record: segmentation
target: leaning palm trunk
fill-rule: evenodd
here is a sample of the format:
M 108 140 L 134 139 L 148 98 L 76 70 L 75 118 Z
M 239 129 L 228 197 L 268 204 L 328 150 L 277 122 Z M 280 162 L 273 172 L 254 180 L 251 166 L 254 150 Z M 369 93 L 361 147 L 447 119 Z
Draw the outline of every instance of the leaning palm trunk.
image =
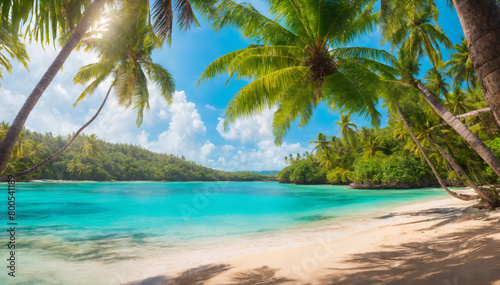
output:
M 11 153 L 21 131 L 30 113 L 45 90 L 52 81 L 57 73 L 62 67 L 63 64 L 73 50 L 78 44 L 85 34 L 91 25 L 92 21 L 102 8 L 107 0 L 94 0 L 87 9 L 83 17 L 68 40 L 46 72 L 31 93 L 18 113 L 6 135 L 0 143 L 0 172 L 4 169 L 9 159 Z
M 490 107 L 485 107 L 487 108 L 484 108 L 472 111 L 464 114 L 458 115 L 456 117 L 461 120 L 462 119 L 478 116 L 482 114 L 488 113 L 491 111 Z M 448 124 L 445 122 L 431 127 L 429 130 L 430 131 L 434 129 L 440 127 L 445 126 Z
M 109 95 L 112 89 L 113 85 L 112 83 L 102 103 L 97 111 L 94 116 L 77 131 L 63 147 L 42 161 L 30 168 L 24 171 L 17 173 L 13 174 L 16 178 L 31 174 L 39 169 L 51 161 L 56 158 L 69 147 L 80 133 L 88 126 L 94 121 L 101 111 L 106 102 Z M 8 177 L 4 176 L 5 177 L 0 177 L 0 181 L 7 181 Z
M 422 154 L 438 181 L 442 188 L 448 193 L 452 196 L 458 199 L 466 201 L 477 200 L 479 197 L 476 195 L 468 195 L 457 193 L 449 189 L 445 184 L 443 180 L 439 175 L 433 164 L 428 157 L 408 124 L 403 115 L 401 110 L 400 110 L 399 106 L 395 106 L 401 119 L 405 125 L 410 134 L 410 135 Z
M 460 20 L 468 46 L 470 59 L 473 64 L 487 102 L 491 108 L 492 113 L 497 127 L 500 127 L 500 30 L 500 7 L 496 0 L 453 0 L 454 6 Z
M 475 191 L 479 196 L 480 197 L 492 207 L 496 207 L 497 203 L 494 199 L 487 194 L 480 190 L 477 184 L 467 175 L 463 169 L 449 153 L 428 136 L 429 141 L 436 147 L 441 154 L 449 163 L 458 175 L 462 175 L 467 180 L 469 184 Z
M 474 150 L 494 171 L 500 178 L 500 161 L 488 147 L 464 124 L 440 102 L 437 99 L 431 91 L 423 84 L 419 81 L 412 83 L 413 85 L 427 101 L 440 117 L 458 133 Z

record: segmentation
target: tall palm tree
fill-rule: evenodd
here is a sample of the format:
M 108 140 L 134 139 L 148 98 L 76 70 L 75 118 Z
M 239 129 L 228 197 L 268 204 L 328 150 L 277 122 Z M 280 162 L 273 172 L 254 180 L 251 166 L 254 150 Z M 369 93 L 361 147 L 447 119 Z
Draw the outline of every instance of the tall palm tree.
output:
M 329 149 L 330 142 L 328 140 L 329 136 L 319 133 L 315 141 L 312 141 L 308 143 L 311 144 L 315 144 L 315 145 L 312 151 L 316 151 L 316 153 L 319 153 L 328 151 Z
M 398 60 L 391 61 L 399 71 L 400 80 L 414 87 L 429 104 L 435 112 L 463 138 L 468 142 L 471 146 L 481 157 L 495 172 L 500 178 L 500 161 L 486 145 L 452 113 L 441 103 L 430 89 L 419 80 L 415 79 L 415 74 L 418 74 L 418 60 L 423 53 L 429 58 L 435 67 L 439 67 L 438 54 L 436 50 L 428 49 L 413 49 L 411 45 L 405 45 L 401 44 L 398 52 L 399 56 Z M 434 9 L 433 2 L 418 0 L 406 0 L 402 3 L 417 3 L 415 11 L 419 11 L 418 7 L 424 11 L 431 11 L 426 17 L 434 17 L 434 21 L 438 11 Z M 433 32 L 429 32 L 429 37 L 414 37 L 415 44 L 420 45 L 417 40 L 424 41 L 423 45 L 428 42 L 427 38 L 434 38 L 433 42 L 437 41 L 442 34 Z M 398 37 L 392 36 L 387 36 L 396 43 L 401 43 Z M 396 31 L 400 31 L 399 27 L 392 26 L 390 21 L 386 26 L 392 27 Z M 414 55 L 409 50 L 419 52 L 421 55 Z M 385 33 L 389 34 L 391 29 L 387 29 Z M 401 18 L 396 18 L 396 22 L 401 21 Z M 391 3 L 394 8 L 397 3 Z M 385 75 L 391 75 L 388 71 Z M 391 21 L 390 17 L 385 20 Z M 401 32 L 403 38 L 405 33 Z M 425 32 L 423 29 L 419 32 Z M 394 76 L 391 80 L 395 80 Z M 404 8 L 404 5 L 399 5 Z
M 377 151 L 381 151 L 383 148 L 379 140 L 379 137 L 371 136 L 369 136 L 363 143 L 362 145 L 363 149 L 363 158 L 369 158 L 375 156 L 375 155 Z
M 449 92 L 447 103 L 445 101 L 445 106 L 452 112 L 456 115 L 464 114 L 474 109 L 474 102 L 465 91 L 460 88 L 460 86 L 455 86 L 450 94 Z
M 433 164 L 423 149 L 415 135 L 406 121 L 402 112 L 400 108 L 396 105 L 396 109 L 401 119 L 405 125 L 410 135 L 422 154 L 424 158 L 433 172 L 438 181 L 442 188 L 452 196 L 459 199 L 467 201 L 479 199 L 477 195 L 469 195 L 457 193 L 449 189 L 446 185 L 444 180 L 440 176 Z
M 151 57 L 152 51 L 162 45 L 163 39 L 157 36 L 150 25 L 146 7 L 138 5 L 125 5 L 118 12 L 112 14 L 103 36 L 86 40 L 83 44 L 99 53 L 100 61 L 83 66 L 72 80 L 76 83 L 88 84 L 78 99 L 77 103 L 88 95 L 94 93 L 98 86 L 111 77 L 112 82 L 110 88 L 113 88 L 119 104 L 127 108 L 131 107 L 136 110 L 138 114 L 136 122 L 138 127 L 142 123 L 144 111 L 149 108 L 149 102 L 148 79 L 156 84 L 162 97 L 170 104 L 175 88 L 173 79 L 169 72 L 160 65 L 153 62 Z M 138 14 L 136 9 L 142 9 L 142 13 Z
M 210 79 L 227 72 L 230 78 L 247 78 L 252 81 L 239 90 L 226 109 L 225 126 L 242 116 L 249 116 L 264 109 L 278 106 L 273 122 L 273 131 L 277 145 L 282 142 L 293 121 L 299 118 L 299 126 L 307 125 L 317 105 L 323 101 L 332 108 L 370 116 L 374 124 L 378 124 L 380 115 L 375 107 L 378 99 L 375 91 L 381 83 L 376 72 L 383 72 L 385 65 L 373 60 L 387 56 L 386 52 L 368 48 L 348 47 L 340 49 L 359 35 L 371 29 L 370 13 L 364 8 L 368 0 L 310 2 L 303 0 L 270 0 L 272 19 L 265 17 L 250 5 L 238 4 L 229 0 L 225 0 L 217 7 L 221 17 L 214 24 L 218 29 L 225 26 L 236 27 L 247 37 L 258 42 L 247 47 L 227 54 L 212 62 L 200 76 L 200 82 Z
M 339 126 L 338 132 L 339 130 L 342 136 L 342 139 L 347 146 L 355 146 L 357 142 L 356 137 L 357 136 L 356 131 L 357 127 L 356 124 L 351 122 L 351 116 L 350 114 L 344 115 L 344 113 L 340 113 L 340 121 L 335 122 L 335 124 Z
M 96 134 L 92 134 L 88 136 L 86 136 L 86 141 L 82 149 L 82 153 L 86 156 L 90 156 L 93 157 L 97 155 L 101 152 L 100 145 Z
M 115 18 L 111 18 L 102 37 L 88 38 L 85 43 L 86 47 L 91 48 L 99 53 L 100 61 L 82 67 L 74 78 L 75 82 L 85 84 L 90 82 L 78 99 L 77 103 L 88 95 L 94 93 L 99 85 L 103 83 L 109 77 L 113 77 L 112 82 L 101 105 L 94 116 L 72 136 L 70 140 L 59 150 L 36 165 L 15 175 L 20 176 L 30 174 L 60 155 L 88 125 L 92 123 L 101 111 L 110 93 L 114 89 L 119 103 L 127 108 L 131 106 L 138 111 L 138 116 L 136 122 L 139 127 L 142 122 L 144 111 L 149 108 L 148 78 L 156 84 L 162 96 L 167 102 L 171 102 L 171 97 L 174 91 L 174 82 L 169 72 L 151 60 L 151 52 L 162 44 L 162 39 L 154 34 L 150 25 L 146 7 L 131 5 L 123 5 Z M 137 18 L 137 8 L 143 9 Z
M 76 173 L 81 174 L 82 171 L 84 167 L 82 163 L 76 158 L 73 158 L 68 164 L 66 168 L 67 171 L 73 174 Z
M 70 34 L 59 53 L 28 97 L 12 123 L 12 126 L 0 143 L 0 171 L 2 171 L 7 163 L 10 155 L 23 126 L 32 110 L 46 89 L 53 80 L 67 58 L 83 38 L 92 24 L 101 14 L 104 9 L 105 4 L 113 4 L 116 0 L 84 0 L 66 1 L 9 0 L 0 2 L 2 24 L 5 28 L 6 23 L 11 22 L 14 29 L 22 27 L 24 23 L 33 23 L 33 27 L 27 26 L 32 37 L 41 41 L 48 40 L 50 34 L 56 39 L 59 26 L 65 33 Z M 158 37 L 165 38 L 170 42 L 173 16 L 171 1 L 155 0 L 152 11 L 155 21 L 154 26 Z M 175 7 L 178 13 L 178 22 L 183 29 L 189 28 L 191 24 L 197 23 L 189 3 L 194 3 L 195 8 L 199 9 L 202 15 L 208 15 L 215 0 L 177 0 Z M 140 4 L 149 11 L 149 1 L 136 0 L 126 1 L 121 0 L 122 7 L 127 3 Z
M 397 48 L 405 50 L 414 61 L 418 61 L 422 56 L 427 55 L 434 67 L 440 68 L 444 66 L 441 55 L 439 44 L 441 44 L 448 48 L 451 48 L 452 43 L 437 23 L 438 13 L 436 6 L 428 1 L 414 0 L 386 0 L 384 5 L 391 7 L 383 12 L 390 14 L 380 20 L 385 21 L 382 25 L 382 43 L 391 43 L 391 51 Z
M 452 48 L 454 51 L 450 56 L 450 60 L 445 63 L 448 68 L 446 75 L 453 79 L 452 84 L 455 85 L 459 85 L 464 82 L 467 83 L 468 89 L 475 88 L 476 77 L 475 70 L 469 55 L 469 51 L 467 46 L 467 42 L 464 37 L 461 42 L 454 45 Z
M 498 60 L 500 57 L 500 32 L 500 6 L 497 0 L 453 0 L 453 3 L 464 32 L 466 40 L 468 44 L 469 55 L 472 62 L 487 101 L 491 109 L 497 127 L 500 127 L 500 83 L 500 61 Z
M 13 124 L 0 143 L 0 171 L 2 171 L 6 165 L 20 133 L 29 115 L 43 93 L 49 85 L 72 51 L 78 44 L 93 22 L 108 0 L 94 0 L 90 5 L 88 1 L 76 1 L 81 5 L 78 8 L 86 7 L 85 14 L 81 19 L 76 27 L 72 30 L 72 34 L 64 45 L 59 53 L 26 100 L 12 123 Z M 30 19 L 41 22 L 36 22 L 36 29 L 46 28 L 38 34 L 48 34 L 50 33 L 46 26 L 57 21 L 64 19 L 61 14 L 57 17 L 58 10 L 57 7 L 52 7 L 50 3 L 55 3 L 52 1 L 3 1 L 1 5 L 3 21 L 9 20 L 9 16 L 12 15 L 10 19 L 19 23 Z M 45 14 L 39 15 L 38 11 L 51 11 L 52 14 Z M 31 3 L 37 3 L 46 4 L 49 6 L 38 6 Z M 57 30 L 57 25 L 51 29 L 53 35 Z M 16 9 L 16 4 L 21 5 Z M 26 5 L 27 3 L 33 5 Z
M 448 94 L 448 89 L 450 88 L 449 84 L 445 81 L 441 71 L 434 67 L 433 67 L 426 72 L 424 78 L 426 80 L 427 84 L 426 84 L 432 92 L 439 96 L 441 93 L 446 99 Z

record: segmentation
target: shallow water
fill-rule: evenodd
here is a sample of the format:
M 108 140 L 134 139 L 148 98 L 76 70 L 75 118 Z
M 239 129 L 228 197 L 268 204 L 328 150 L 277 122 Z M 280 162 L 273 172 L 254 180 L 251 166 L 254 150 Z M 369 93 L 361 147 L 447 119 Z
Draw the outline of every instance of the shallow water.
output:
M 344 222 L 374 215 L 392 207 L 446 196 L 445 192 L 438 189 L 394 190 L 355 190 L 342 186 L 319 185 L 315 186 L 288 185 L 271 182 L 181 182 L 43 183 L 16 183 L 17 220 L 16 247 L 17 266 L 15 279 L 8 276 L 4 265 L 0 277 L 0 283 L 29 284 L 117 284 L 139 278 L 144 278 L 155 272 L 161 272 L 266 249 L 272 248 L 283 241 L 283 236 L 291 236 L 295 232 L 310 231 L 323 226 L 333 226 Z M 3 257 L 9 258 L 5 245 L 1 252 Z M 289 240 L 287 246 L 295 240 Z M 5 233 L 2 238 L 7 241 Z

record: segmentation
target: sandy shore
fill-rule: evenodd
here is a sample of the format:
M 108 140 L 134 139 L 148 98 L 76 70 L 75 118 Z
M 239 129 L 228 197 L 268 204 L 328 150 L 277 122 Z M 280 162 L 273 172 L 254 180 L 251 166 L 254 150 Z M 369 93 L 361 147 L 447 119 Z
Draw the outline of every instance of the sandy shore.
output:
M 161 284 L 165 285 L 196 284 L 323 284 L 442 284 L 446 285 L 489 284 L 500 285 L 500 211 L 487 211 L 467 208 L 471 203 L 457 200 L 452 197 L 429 202 L 408 205 L 374 218 L 369 228 L 339 237 L 332 229 L 331 236 L 327 231 L 316 243 L 294 247 L 264 251 L 202 266 L 169 272 L 127 284 Z

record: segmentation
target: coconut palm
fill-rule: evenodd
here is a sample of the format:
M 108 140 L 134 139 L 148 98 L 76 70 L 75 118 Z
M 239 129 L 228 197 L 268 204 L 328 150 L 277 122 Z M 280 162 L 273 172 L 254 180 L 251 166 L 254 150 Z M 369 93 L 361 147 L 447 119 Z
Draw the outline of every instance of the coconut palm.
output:
M 338 132 L 339 130 L 342 136 L 342 139 L 347 146 L 355 146 L 357 142 L 356 137 L 357 136 L 356 131 L 357 127 L 356 124 L 351 122 L 350 114 L 344 115 L 346 114 L 342 113 L 340 115 L 340 121 L 336 121 L 335 124 L 339 126 Z
M 76 158 L 73 158 L 67 165 L 66 170 L 71 173 L 74 174 L 75 172 L 79 174 L 81 174 L 82 171 L 84 167 L 82 163 Z
M 82 152 L 85 156 L 89 156 L 93 157 L 97 155 L 101 152 L 100 145 L 96 134 L 91 134 L 91 135 L 84 137 L 86 138 L 86 142 L 82 148 Z
M 248 38 L 255 40 L 259 43 L 224 55 L 210 64 L 200 76 L 200 82 L 210 79 L 227 72 L 230 78 L 247 78 L 252 81 L 239 90 L 226 109 L 225 126 L 242 116 L 250 116 L 267 108 L 271 109 L 278 105 L 273 122 L 273 131 L 277 145 L 282 142 L 293 121 L 299 118 L 299 126 L 307 125 L 317 105 L 324 101 L 331 108 L 370 116 L 374 125 L 378 124 L 380 114 L 376 109 L 377 96 L 375 90 L 379 87 L 380 81 L 376 72 L 384 72 L 385 65 L 373 60 L 387 56 L 386 52 L 373 49 L 352 47 L 344 48 L 339 47 L 350 42 L 356 37 L 371 28 L 370 13 L 364 8 L 368 1 L 361 0 L 347 1 L 331 1 L 311 2 L 303 0 L 275 0 L 270 2 L 272 19 L 265 17 L 249 4 L 238 4 L 232 1 L 225 0 L 217 7 L 221 17 L 214 24 L 217 29 L 225 26 L 236 27 Z
M 413 48 L 413 45 L 403 45 L 404 41 L 398 40 L 400 38 L 392 35 L 387 37 L 391 39 L 397 44 L 400 43 L 398 54 L 398 60 L 391 61 L 399 72 L 399 80 L 415 88 L 441 118 L 456 131 L 463 138 L 464 138 L 479 155 L 495 172 L 500 178 L 500 161 L 488 147 L 469 129 L 452 113 L 442 104 L 431 90 L 419 80 L 415 78 L 419 68 L 418 60 L 424 52 L 426 56 L 430 58 L 435 67 L 439 67 L 438 57 L 439 53 L 431 49 L 419 49 Z M 430 29 L 427 31 L 429 35 L 426 37 L 422 36 L 426 29 L 420 29 L 419 32 L 420 37 L 413 37 L 411 41 L 418 46 L 423 45 L 425 46 L 428 39 L 435 38 L 430 42 L 437 42 L 442 35 Z M 421 11 L 429 11 L 425 17 L 436 17 L 437 10 L 435 10 L 433 5 L 429 5 L 429 1 L 406 0 L 402 2 L 410 2 L 417 3 L 422 6 Z M 409 51 L 417 52 L 421 55 L 416 56 Z M 401 28 L 392 26 L 395 32 Z M 391 33 L 388 28 L 385 33 Z M 400 31 L 403 38 L 405 33 Z M 419 44 L 417 39 L 424 42 Z M 394 8 L 396 3 L 391 2 Z M 401 19 L 395 19 L 396 23 Z M 392 81 L 397 80 L 393 76 Z M 419 9 L 415 9 L 418 14 Z M 388 23 L 386 26 L 392 27 Z M 391 75 L 388 71 L 386 75 Z M 387 18 L 389 22 L 391 18 Z
M 3 23 L 7 21 L 11 21 L 14 28 L 19 27 L 21 23 L 34 21 L 32 37 L 43 40 L 45 35 L 47 38 L 50 33 L 55 37 L 58 30 L 57 22 L 66 22 L 66 19 L 72 19 L 82 16 L 75 28 L 68 25 L 64 27 L 72 30 L 72 33 L 51 65 L 26 100 L 18 114 L 12 123 L 13 124 L 0 143 L 0 171 L 2 171 L 6 164 L 27 119 L 32 110 L 43 93 L 58 72 L 69 55 L 82 38 L 106 3 L 112 0 L 95 0 L 91 3 L 88 1 L 82 0 L 80 1 L 67 1 L 73 4 L 64 8 L 67 13 L 69 9 L 74 12 L 69 16 L 68 13 L 65 18 L 61 12 L 63 8 L 58 1 L 2 1 L 1 4 Z M 85 15 L 81 14 L 82 9 L 85 9 Z
M 426 72 L 424 78 L 425 79 L 427 84 L 426 84 L 433 93 L 439 96 L 441 93 L 447 100 L 448 91 L 450 87 L 450 85 L 445 81 L 441 71 L 434 67 L 433 67 Z
M 500 83 L 500 61 L 498 60 L 500 57 L 500 32 L 500 6 L 497 0 L 484 0 L 480 1 L 466 0 L 452 0 L 463 29 L 470 53 L 469 55 L 482 87 L 484 94 L 489 105 L 497 126 L 500 127 Z M 452 1 L 448 0 L 449 4 Z
M 75 76 L 73 80 L 75 83 L 88 84 L 78 99 L 75 104 L 87 96 L 95 92 L 98 87 L 110 77 L 112 82 L 109 88 L 114 90 L 118 103 L 125 108 L 131 107 L 136 110 L 138 114 L 136 122 L 137 126 L 141 125 L 143 118 L 144 111 L 149 108 L 149 93 L 147 84 L 149 79 L 157 85 L 160 95 L 170 104 L 175 89 L 173 79 L 169 72 L 160 65 L 153 62 L 151 57 L 152 51 L 162 45 L 163 40 L 154 33 L 150 25 L 146 7 L 139 5 L 125 5 L 116 13 L 112 14 L 102 37 L 87 39 L 83 45 L 94 50 L 99 53 L 100 61 L 83 66 Z M 137 18 L 137 9 L 142 9 L 142 13 Z
M 11 127 L 0 143 L 0 171 L 2 171 L 7 163 L 18 137 L 29 115 L 47 87 L 52 81 L 70 54 L 84 37 L 87 31 L 103 11 L 106 4 L 112 5 L 116 0 L 98 0 L 50 1 L 26 0 L 20 1 L 14 0 L 0 1 L 1 18 L 3 28 L 9 21 L 17 34 L 16 28 L 22 27 L 24 23 L 33 23 L 33 26 L 27 26 L 31 38 L 48 41 L 50 34 L 55 40 L 59 27 L 66 34 L 64 44 L 61 50 L 26 100 L 23 106 L 13 122 Z M 155 21 L 155 29 L 158 33 L 157 37 L 166 38 L 170 43 L 173 16 L 171 1 L 156 0 L 153 5 L 153 14 Z M 215 0 L 176 0 L 175 9 L 178 13 L 178 22 L 182 28 L 187 29 L 192 23 L 197 23 L 191 8 L 190 2 L 206 16 L 209 12 Z M 129 4 L 138 4 L 143 7 L 137 10 L 139 14 L 145 7 L 149 12 L 149 1 L 134 0 L 132 1 L 119 1 L 123 7 Z
M 370 136 L 363 142 L 362 146 L 363 150 L 363 158 L 369 158 L 375 156 L 376 152 L 379 151 L 383 150 L 383 148 L 379 140 L 379 137 L 371 136 Z
M 381 11 L 389 15 L 379 18 L 382 23 L 382 42 L 391 44 L 391 51 L 398 49 L 404 49 L 413 60 L 417 61 L 425 55 L 429 58 L 434 67 L 443 67 L 443 65 L 439 44 L 449 48 L 452 44 L 444 32 L 437 23 L 437 19 L 439 14 L 435 5 L 431 1 L 407 0 L 399 1 L 391 0 L 386 0 L 384 4 L 387 8 Z
M 445 63 L 448 68 L 446 75 L 453 79 L 452 84 L 455 85 L 459 85 L 464 82 L 467 84 L 468 89 L 474 88 L 476 85 L 476 77 L 475 70 L 469 55 L 469 51 L 467 46 L 467 42 L 464 37 L 461 42 L 454 45 L 452 48 L 454 51 L 450 56 L 450 60 Z
M 162 97 L 169 103 L 174 90 L 174 84 L 171 75 L 159 65 L 152 62 L 151 55 L 152 51 L 161 45 L 162 40 L 152 32 L 152 28 L 149 24 L 149 17 L 146 7 L 142 6 L 124 5 L 116 16 L 110 20 L 102 37 L 92 38 L 87 38 L 85 43 L 86 47 L 91 48 L 99 52 L 100 62 L 83 66 L 74 78 L 75 82 L 84 84 L 91 81 L 81 94 L 77 101 L 78 102 L 86 96 L 95 92 L 98 86 L 104 82 L 109 77 L 113 77 L 112 82 L 101 105 L 94 116 L 74 134 L 68 142 L 59 150 L 36 165 L 15 175 L 20 176 L 30 174 L 60 155 L 88 125 L 92 123 L 101 111 L 110 93 L 114 89 L 119 103 L 127 108 L 131 106 L 138 111 L 138 116 L 136 122 L 139 127 L 142 122 L 144 111 L 149 108 L 149 94 L 147 84 L 148 78 L 156 84 Z M 136 8 L 142 8 L 142 12 L 137 19 Z
M 458 115 L 467 113 L 469 111 L 474 110 L 474 102 L 465 91 L 461 89 L 460 86 L 455 86 L 450 94 L 449 92 L 447 103 L 446 101 L 444 105 L 454 114 Z
M 309 144 L 315 144 L 315 145 L 312 151 L 318 153 L 324 152 L 329 150 L 329 147 L 330 143 L 328 140 L 329 136 L 319 133 L 316 140 L 314 141 L 309 142 Z

